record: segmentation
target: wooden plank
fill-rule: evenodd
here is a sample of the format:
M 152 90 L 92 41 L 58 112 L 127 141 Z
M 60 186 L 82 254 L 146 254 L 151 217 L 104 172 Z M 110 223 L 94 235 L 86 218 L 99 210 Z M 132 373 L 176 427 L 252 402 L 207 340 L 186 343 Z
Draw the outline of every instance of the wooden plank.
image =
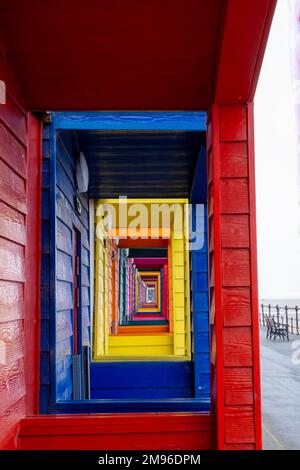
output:
M 20 109 L 8 95 L 5 106 L 1 106 L 1 111 L 0 120 L 6 125 L 16 139 L 17 138 L 26 148 L 27 142 L 27 129 L 26 114 L 20 111 Z
M 0 157 L 4 159 L 18 174 L 24 178 L 26 178 L 26 151 L 24 146 L 19 143 L 3 124 L 0 123 Z
M 0 200 L 6 203 L 22 213 L 26 214 L 27 210 L 26 203 L 26 193 L 25 180 L 20 177 L 9 167 L 0 159 Z
M 58 280 L 72 283 L 73 281 L 73 274 L 72 257 L 69 255 L 59 250 L 57 250 L 57 269 L 56 276 Z
M 0 444 L 1 450 L 16 450 L 18 443 L 16 441 L 16 437 L 19 433 L 20 427 L 20 423 L 21 419 L 25 417 L 25 413 L 26 408 L 25 403 L 25 397 L 23 397 L 11 406 L 5 413 L 1 418 L 1 428 L 2 432 L 0 434 Z
M 57 297 L 56 306 L 57 311 L 64 310 L 70 310 L 74 307 L 73 306 L 72 285 L 70 283 L 61 281 L 57 281 L 56 292 Z
M 225 412 L 225 436 L 227 444 L 242 444 L 255 443 L 255 431 L 254 420 L 253 407 L 242 406 L 236 407 L 231 407 L 227 406 Z
M 19 104 L 19 95 L 12 81 L 10 72 L 4 60 L 0 59 L 1 78 L 5 79 L 7 90 L 7 103 L 0 106 L 0 267 L 0 387 L 0 449 L 14 449 L 16 445 L 16 437 L 20 420 L 26 413 L 25 393 L 30 394 L 30 389 L 25 390 L 25 377 L 23 364 L 24 346 L 24 325 L 26 317 L 24 293 L 25 267 L 25 244 L 29 245 L 25 229 L 25 214 L 27 213 L 26 186 L 25 178 L 27 174 L 26 150 L 27 142 L 27 114 Z M 38 285 L 30 282 L 31 296 L 34 286 L 39 294 Z M 31 361 L 27 362 L 27 368 L 31 369 Z
M 255 444 L 236 444 L 234 445 L 227 445 L 225 446 L 225 450 L 239 451 L 250 450 L 255 450 L 256 448 Z
M 248 177 L 248 165 L 247 144 L 243 142 L 227 142 L 220 144 L 220 174 L 222 178 Z
M 0 365 L 0 376 L 1 390 L 0 411 L 1 417 L 16 403 L 26 394 L 25 379 L 23 360 L 19 359 L 7 365 Z
M 24 318 L 24 297 L 23 286 L 21 283 L 17 283 L 8 281 L 0 281 L 0 322 L 4 322 L 16 320 L 20 320 Z
M 249 250 L 233 249 L 222 249 L 222 281 L 223 287 L 243 287 L 250 286 L 251 282 L 250 277 L 250 259 Z
M 223 301 L 224 325 L 225 327 L 230 326 L 251 326 L 251 305 L 250 288 L 227 288 L 222 291 Z
M 214 170 L 213 184 L 221 184 L 221 237 L 222 242 L 221 261 L 222 283 L 221 287 L 211 281 L 210 292 L 212 316 L 211 337 L 211 351 L 212 363 L 216 365 L 216 369 L 212 368 L 212 397 L 220 398 L 220 383 L 225 385 L 223 402 L 217 410 L 218 448 L 225 449 L 231 446 L 261 448 L 260 392 L 255 392 L 255 386 L 259 391 L 259 380 L 258 315 L 254 311 L 258 302 L 257 293 L 255 219 L 255 189 L 253 181 L 254 170 L 253 139 L 253 121 L 251 102 L 249 105 L 233 106 L 216 106 L 216 117 L 220 110 L 219 139 L 214 130 L 215 158 L 222 152 L 222 176 Z M 216 235 L 215 210 L 209 220 L 214 224 L 214 246 L 210 248 L 210 266 L 215 268 L 215 273 L 219 268 L 215 262 Z M 216 297 L 219 288 L 222 298 L 222 308 L 217 306 Z M 216 328 L 218 324 L 223 327 L 221 332 Z M 223 355 L 223 360 L 218 362 L 219 355 Z M 256 324 L 254 328 L 253 321 L 254 317 Z M 241 425 L 243 429 L 240 434 Z
M 62 251 L 72 256 L 73 251 L 72 250 L 72 233 L 70 229 L 65 223 L 58 219 L 57 224 L 57 233 L 56 240 L 57 248 Z
M 194 449 L 209 449 L 213 448 L 214 421 L 208 414 L 194 413 L 143 413 L 137 414 L 127 413 L 125 414 L 110 414 L 94 416 L 54 416 L 51 420 L 46 417 L 27 418 L 22 423 L 20 435 L 20 449 L 27 449 L 99 449 L 111 450 L 124 448 L 133 449 Z
M 1 361 L 2 365 L 9 365 L 23 357 L 24 351 L 23 352 L 24 344 L 24 331 L 22 321 L 14 321 L 10 322 L 0 323 L 0 333 L 1 355 Z
M 73 333 L 72 320 L 72 310 L 68 310 L 64 311 L 61 311 L 57 312 L 56 323 L 56 334 L 57 342 L 63 341 L 65 339 L 71 337 Z
M 224 380 L 225 394 L 225 405 L 228 406 L 249 405 L 253 405 L 254 400 L 253 393 L 253 372 L 251 367 L 241 367 L 237 368 L 225 368 Z
M 256 209 L 255 163 L 254 146 L 254 103 L 249 103 L 247 111 L 248 129 L 248 154 L 249 158 L 248 162 L 249 182 L 249 198 L 250 220 L 250 238 L 251 260 L 251 296 L 252 316 L 253 362 L 253 376 L 254 394 L 256 398 L 254 403 L 255 421 L 255 441 L 256 449 L 262 449 L 262 413 L 261 409 L 260 364 L 260 330 L 258 310 L 259 297 L 258 296 L 258 279 L 257 266 Z
M 91 369 L 91 390 L 92 398 L 103 399 L 151 399 L 174 398 L 192 398 L 194 394 L 193 377 L 193 366 L 191 362 L 121 362 L 99 363 L 93 363 Z M 102 378 L 105 377 L 105 382 Z
M 231 178 L 227 179 L 223 179 L 220 181 L 221 201 L 221 210 L 222 214 L 245 214 L 249 213 L 249 203 L 248 186 L 248 182 L 247 178 Z
M 242 105 L 238 105 L 236 106 L 221 106 L 219 114 L 220 120 L 220 142 L 233 141 L 247 141 L 247 124 L 246 107 Z
M 225 433 L 224 426 L 224 381 L 223 360 L 224 362 L 223 339 L 222 297 L 221 293 L 222 283 L 221 246 L 221 222 L 220 218 L 221 212 L 221 196 L 220 173 L 220 159 L 219 144 L 220 138 L 219 109 L 219 105 L 213 105 L 212 110 L 212 143 L 211 141 L 213 156 L 213 178 L 211 186 L 211 199 L 209 199 L 209 215 L 214 215 L 210 221 L 214 226 L 214 245 L 213 250 L 210 254 L 210 258 L 211 278 L 214 282 L 209 286 L 214 293 L 215 309 L 216 314 L 214 320 L 211 330 L 211 354 L 212 372 L 211 395 L 212 400 L 216 408 L 217 418 L 217 446 L 221 451 L 224 447 L 224 437 Z
M 227 5 L 225 18 L 221 35 L 219 57 L 216 80 L 214 102 L 221 103 L 246 103 L 254 99 L 255 92 L 261 66 L 274 12 L 276 5 L 276 0 L 253 0 L 253 2 L 245 4 L 237 0 L 231 0 Z
M 141 113 L 135 112 L 104 112 L 100 113 L 86 112 L 68 113 L 58 112 L 56 115 L 56 125 L 58 129 L 83 130 L 152 130 L 184 131 L 205 131 L 206 127 L 206 114 L 199 112 L 145 112 Z
M 0 236 L 6 238 L 11 241 L 24 245 L 26 241 L 25 224 L 25 216 L 0 201 Z
M 222 248 L 249 248 L 250 244 L 249 223 L 249 215 L 221 215 L 221 238 Z
M 6 239 L 0 238 L 0 279 L 4 280 L 13 281 L 24 282 L 25 278 L 25 266 L 24 251 L 24 247 L 16 244 Z
M 249 327 L 228 327 L 224 329 L 224 367 L 249 367 L 253 365 L 252 339 L 251 328 Z

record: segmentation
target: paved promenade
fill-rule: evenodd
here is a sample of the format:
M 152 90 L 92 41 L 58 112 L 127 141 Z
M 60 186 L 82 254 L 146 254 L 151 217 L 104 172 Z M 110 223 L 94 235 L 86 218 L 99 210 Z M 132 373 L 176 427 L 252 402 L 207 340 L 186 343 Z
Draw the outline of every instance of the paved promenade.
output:
M 294 341 L 298 342 L 297 346 L 298 350 L 298 361 L 300 361 L 300 336 L 293 336 L 288 343 L 277 339 L 275 343 L 265 339 L 265 329 L 261 328 L 261 364 L 263 424 L 263 441 L 264 449 L 284 450 L 293 449 L 300 449 L 300 364 L 294 364 L 292 360 L 292 355 L 296 351 L 291 347 Z

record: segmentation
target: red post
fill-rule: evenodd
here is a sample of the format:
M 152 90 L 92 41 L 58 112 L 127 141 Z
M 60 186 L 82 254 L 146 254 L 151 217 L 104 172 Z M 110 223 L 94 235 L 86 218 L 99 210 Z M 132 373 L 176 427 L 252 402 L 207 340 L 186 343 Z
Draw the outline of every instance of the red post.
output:
M 214 105 L 208 125 L 208 176 L 209 220 L 210 284 L 210 302 L 212 381 L 212 399 L 217 418 L 217 448 L 222 449 L 258 449 L 262 448 L 261 425 L 258 300 L 255 208 L 254 153 L 253 120 L 253 103 L 237 105 Z

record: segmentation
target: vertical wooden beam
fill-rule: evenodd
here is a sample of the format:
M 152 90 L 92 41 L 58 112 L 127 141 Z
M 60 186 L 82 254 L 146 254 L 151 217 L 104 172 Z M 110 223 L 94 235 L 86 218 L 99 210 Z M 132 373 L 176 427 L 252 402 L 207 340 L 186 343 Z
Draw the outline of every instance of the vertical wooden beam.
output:
M 27 204 L 26 227 L 27 248 L 26 253 L 26 281 L 24 286 L 25 304 L 24 336 L 25 338 L 25 365 L 30 366 L 25 368 L 25 375 L 27 392 L 26 395 L 26 411 L 28 415 L 38 413 L 39 407 L 39 379 L 40 375 L 39 371 L 40 363 L 39 359 L 40 349 L 40 288 L 41 266 L 41 194 L 42 181 L 41 177 L 42 153 L 42 124 L 29 112 L 27 121 L 28 135 L 27 164 Z
M 254 107 L 253 103 L 249 103 L 247 109 L 248 133 L 248 160 L 249 182 L 249 199 L 250 221 L 250 236 L 251 258 L 251 292 L 252 314 L 252 327 L 253 349 L 253 370 L 254 394 L 259 398 L 254 400 L 255 412 L 256 449 L 262 449 L 262 423 L 261 400 L 260 367 L 260 343 L 259 320 L 258 305 L 259 301 L 258 292 L 257 252 L 256 208 L 255 166 L 255 151 L 254 128 Z
M 217 417 L 217 448 L 222 449 L 261 449 L 261 431 L 258 302 L 255 210 L 253 111 L 253 103 L 238 105 L 214 105 L 208 125 L 208 180 L 209 224 L 210 288 L 211 358 L 212 366 L 212 392 L 213 404 Z

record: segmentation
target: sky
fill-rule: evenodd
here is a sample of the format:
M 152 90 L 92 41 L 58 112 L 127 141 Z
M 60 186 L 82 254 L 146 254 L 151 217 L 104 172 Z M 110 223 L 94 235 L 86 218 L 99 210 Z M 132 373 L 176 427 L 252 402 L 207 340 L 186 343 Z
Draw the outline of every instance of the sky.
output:
M 294 86 L 291 48 L 293 37 L 289 4 L 289 0 L 279 0 L 276 10 L 255 98 L 255 127 L 257 221 L 258 255 L 259 293 L 260 298 L 276 299 L 285 298 L 300 298 L 300 190 L 299 167 L 297 145 L 297 131 L 296 114 L 294 108 Z M 297 126 L 300 130 L 300 118 Z

